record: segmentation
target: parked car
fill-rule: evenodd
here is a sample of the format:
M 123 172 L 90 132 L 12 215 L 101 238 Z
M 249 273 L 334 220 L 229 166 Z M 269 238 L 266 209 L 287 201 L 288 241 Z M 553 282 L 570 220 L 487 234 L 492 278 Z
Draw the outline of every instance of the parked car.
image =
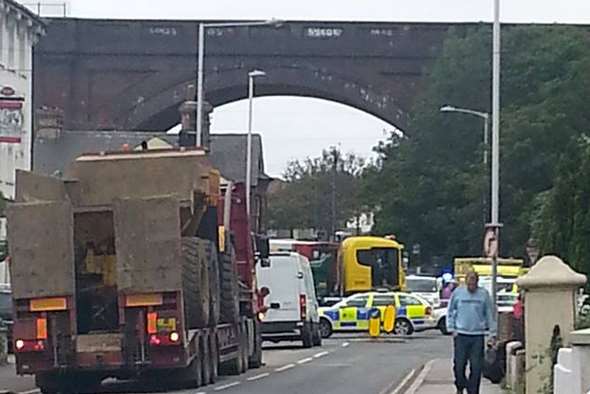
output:
M 313 277 L 309 261 L 303 256 L 294 252 L 271 253 L 269 263 L 265 265 L 257 265 L 256 271 L 259 287 L 262 289 L 266 288 L 268 295 L 265 300 L 266 311 L 262 319 L 262 334 L 263 340 L 275 342 L 286 340 L 294 341 L 301 340 L 304 347 L 321 346 L 321 340 L 319 315 Z
M 415 294 L 416 294 L 425 299 L 432 304 L 433 307 L 438 307 L 440 304 L 440 290 L 438 282 L 436 277 L 414 275 L 410 275 L 406 277 L 406 290 Z
M 374 308 L 379 309 L 382 317 L 385 308 L 389 305 L 394 305 L 396 309 L 396 317 L 394 333 L 400 335 L 410 335 L 414 332 L 434 328 L 437 323 L 432 315 L 433 308 L 429 302 L 417 295 L 404 292 L 369 292 L 355 294 L 346 298 L 334 305 L 320 308 L 320 321 L 322 334 L 324 338 L 331 336 L 333 332 L 360 331 L 368 331 L 369 323 L 369 311 Z

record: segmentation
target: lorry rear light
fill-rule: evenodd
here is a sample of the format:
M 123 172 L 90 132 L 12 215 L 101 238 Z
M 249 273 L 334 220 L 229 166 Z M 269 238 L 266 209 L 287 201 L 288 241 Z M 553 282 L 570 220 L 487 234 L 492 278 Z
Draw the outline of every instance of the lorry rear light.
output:
M 176 346 L 181 344 L 181 338 L 179 332 L 173 332 L 169 333 L 155 334 L 149 336 L 149 344 L 154 347 L 161 346 Z
M 45 342 L 42 340 L 27 340 L 17 339 L 15 342 L 15 350 L 20 353 L 29 352 L 40 352 L 45 350 Z
M 40 340 L 48 339 L 47 338 L 47 319 L 45 318 L 40 318 L 36 319 L 36 338 Z
M 169 338 L 171 342 L 178 342 L 180 338 L 179 334 L 176 332 L 172 332 L 171 334 L 170 332 Z
M 301 318 L 302 320 L 306 318 L 306 295 L 302 294 L 301 294 L 299 299 L 300 303 L 300 312 Z
M 150 345 L 155 346 L 157 346 L 161 344 L 161 340 L 159 339 L 157 335 L 150 335 L 150 339 L 149 341 Z
M 147 333 L 150 334 L 156 334 L 157 332 L 157 313 L 155 312 L 149 312 L 147 315 Z

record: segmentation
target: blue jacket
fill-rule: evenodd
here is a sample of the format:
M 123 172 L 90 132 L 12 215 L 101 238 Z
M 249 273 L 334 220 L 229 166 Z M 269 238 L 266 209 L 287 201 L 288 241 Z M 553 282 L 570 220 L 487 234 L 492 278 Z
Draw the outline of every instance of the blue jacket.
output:
M 487 291 L 479 286 L 474 293 L 469 292 L 465 285 L 456 289 L 453 293 L 449 302 L 446 321 L 448 331 L 468 335 L 483 335 L 488 334 L 496 336 L 497 325 L 493 311 L 491 299 Z

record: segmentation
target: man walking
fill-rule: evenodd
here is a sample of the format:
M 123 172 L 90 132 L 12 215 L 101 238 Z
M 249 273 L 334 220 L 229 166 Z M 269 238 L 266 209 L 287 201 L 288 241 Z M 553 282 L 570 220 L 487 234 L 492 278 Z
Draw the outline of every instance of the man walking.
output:
M 466 389 L 468 394 L 479 394 L 482 368 L 484 357 L 484 337 L 487 333 L 494 338 L 496 334 L 496 322 L 490 296 L 486 290 L 478 286 L 479 277 L 476 272 L 471 271 L 466 274 L 466 285 L 456 289 L 451 296 L 447 313 L 447 329 L 454 334 L 454 366 L 455 384 L 458 394 Z M 466 368 L 468 361 L 470 368 L 469 378 L 466 378 Z

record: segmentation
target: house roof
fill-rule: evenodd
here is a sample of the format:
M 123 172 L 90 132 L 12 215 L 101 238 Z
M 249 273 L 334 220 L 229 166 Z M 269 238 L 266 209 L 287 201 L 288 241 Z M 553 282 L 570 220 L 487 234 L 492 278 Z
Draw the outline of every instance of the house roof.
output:
M 132 149 L 144 142 L 155 138 L 159 139 L 158 143 L 166 142 L 172 146 L 177 146 L 177 136 L 159 132 L 111 131 L 63 131 L 58 138 L 54 139 L 37 138 L 34 143 L 33 158 L 33 168 L 35 172 L 50 175 L 58 171 L 62 173 L 67 165 L 80 155 L 84 153 L 98 153 L 104 151 L 119 151 L 126 143 Z M 210 134 L 210 161 L 221 173 L 224 178 L 237 182 L 245 182 L 245 176 L 247 134 Z M 252 140 L 252 185 L 257 186 L 258 180 L 270 178 L 264 172 L 264 164 L 262 152 L 262 141 L 260 135 L 253 133 Z

